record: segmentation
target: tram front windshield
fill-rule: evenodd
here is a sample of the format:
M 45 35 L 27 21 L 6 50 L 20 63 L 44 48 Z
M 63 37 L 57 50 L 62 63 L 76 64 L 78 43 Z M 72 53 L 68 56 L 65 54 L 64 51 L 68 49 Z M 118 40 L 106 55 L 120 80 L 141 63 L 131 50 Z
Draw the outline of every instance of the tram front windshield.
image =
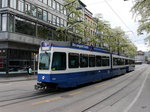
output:
M 51 54 L 46 52 L 45 53 L 41 53 L 40 56 L 39 60 L 40 58 L 39 63 L 39 70 L 49 70 L 50 64 L 50 58 Z

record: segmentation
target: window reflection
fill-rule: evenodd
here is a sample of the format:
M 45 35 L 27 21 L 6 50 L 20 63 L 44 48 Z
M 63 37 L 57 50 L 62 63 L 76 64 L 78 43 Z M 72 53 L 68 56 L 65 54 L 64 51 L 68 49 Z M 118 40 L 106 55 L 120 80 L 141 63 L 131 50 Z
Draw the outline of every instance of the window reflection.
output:
M 31 4 L 26 2 L 25 7 L 25 13 L 29 15 L 31 14 Z
M 10 32 L 14 32 L 14 16 L 10 14 L 9 15 L 9 24 L 8 31 Z
M 43 3 L 47 4 L 48 1 L 47 0 L 43 0 Z
M 60 26 L 60 19 L 61 18 L 57 17 L 57 26 Z
M 8 0 L 2 0 L 2 7 L 7 7 L 8 5 Z
M 32 7 L 31 12 L 32 16 L 36 17 L 36 11 L 37 13 L 36 8 L 33 4 Z
M 2 14 L 2 31 L 7 31 L 7 14 Z
M 35 36 L 36 26 L 35 28 L 35 23 L 29 21 L 18 17 L 16 17 L 15 20 L 15 27 L 16 29 L 15 30 L 16 32 L 30 35 Z
M 52 0 L 48 0 L 48 4 L 51 8 L 52 4 Z
M 55 9 L 56 9 L 56 1 L 53 0 L 52 5 L 53 3 L 52 8 Z
M 45 21 L 46 21 L 54 25 L 59 26 L 66 26 L 66 22 L 61 18 L 47 12 L 45 9 L 39 8 L 32 4 L 28 2 L 26 2 L 23 0 L 9 0 L 9 4 L 10 8 L 17 9 L 20 11 L 25 13 L 25 14 L 33 16 Z M 63 11 L 63 6 L 59 3 L 54 0 L 48 0 L 50 1 L 45 0 L 41 0 L 41 2 L 46 3 L 53 6 L 53 8 L 57 10 L 62 13 Z M 2 7 L 6 7 L 8 4 L 8 0 L 2 0 Z
M 47 21 L 48 17 L 47 19 L 48 14 L 47 16 L 47 11 L 43 11 L 43 20 L 46 21 Z
M 66 68 L 66 53 L 60 52 L 54 52 L 53 56 L 52 65 L 52 69 L 51 67 L 52 71 L 59 70 L 65 70 Z
M 42 19 L 42 9 L 40 8 L 38 8 L 38 15 L 37 15 L 39 19 Z
M 22 12 L 24 12 L 24 1 L 23 0 L 19 0 L 18 3 L 18 10 Z
M 16 0 L 10 0 L 10 7 L 16 9 L 16 4 L 17 4 Z
M 57 22 L 55 14 L 54 16 L 53 14 L 52 19 L 53 17 L 52 24 L 56 25 Z
M 37 26 L 38 30 L 38 35 L 37 33 L 38 37 L 47 39 L 49 30 L 47 29 L 49 28 L 42 25 L 38 24 Z

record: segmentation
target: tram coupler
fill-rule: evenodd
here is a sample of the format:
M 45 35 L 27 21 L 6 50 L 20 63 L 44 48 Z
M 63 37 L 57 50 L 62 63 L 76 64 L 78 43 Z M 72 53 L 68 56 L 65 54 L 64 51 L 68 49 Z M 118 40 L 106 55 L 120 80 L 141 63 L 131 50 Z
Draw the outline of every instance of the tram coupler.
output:
M 34 86 L 35 88 L 35 90 L 46 90 L 47 88 L 47 86 L 43 83 L 38 83 Z

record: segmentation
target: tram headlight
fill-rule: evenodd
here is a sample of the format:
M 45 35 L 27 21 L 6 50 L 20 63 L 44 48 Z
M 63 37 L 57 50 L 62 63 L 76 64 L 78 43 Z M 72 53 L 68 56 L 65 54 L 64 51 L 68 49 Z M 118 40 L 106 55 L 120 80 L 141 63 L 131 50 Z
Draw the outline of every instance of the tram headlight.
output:
M 45 78 L 45 76 L 42 76 L 42 80 L 46 79 Z

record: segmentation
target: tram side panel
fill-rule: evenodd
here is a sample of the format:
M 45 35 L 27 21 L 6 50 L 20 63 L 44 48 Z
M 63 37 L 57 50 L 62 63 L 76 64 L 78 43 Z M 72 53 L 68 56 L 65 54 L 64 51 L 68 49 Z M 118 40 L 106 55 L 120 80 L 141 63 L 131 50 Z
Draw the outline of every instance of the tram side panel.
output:
M 45 84 L 55 84 L 59 87 L 65 88 L 74 87 L 78 85 L 84 84 L 86 83 L 98 81 L 113 77 L 114 76 L 120 75 L 125 73 L 126 71 L 126 66 L 122 64 L 123 65 L 119 64 L 122 63 L 122 57 L 120 56 L 112 56 L 111 58 L 111 55 L 107 53 L 91 52 L 91 51 L 68 48 L 58 47 L 53 47 L 50 52 L 49 54 L 51 53 L 50 61 L 50 65 L 46 72 L 44 72 L 41 69 L 38 73 L 38 81 Z M 69 57 L 71 53 L 75 55 L 77 55 L 78 59 L 77 59 L 78 66 L 74 66 L 76 65 L 75 62 L 76 60 L 73 58 L 77 58 L 75 56 L 70 58 Z M 48 52 L 42 52 L 45 53 L 43 56 L 47 56 Z M 91 60 L 93 59 L 95 60 L 94 63 L 91 63 L 90 58 Z M 83 65 L 85 64 L 82 65 L 83 62 L 89 64 Z M 69 64 L 74 64 L 70 66 Z M 94 64 L 95 65 L 90 65 L 90 64 Z M 47 65 L 47 63 L 45 62 L 46 64 L 44 65 Z M 85 61 L 87 60 L 88 62 Z M 64 57 L 65 55 L 65 59 Z M 107 60 L 107 64 L 106 62 Z
M 125 63 L 125 57 L 116 55 L 112 55 L 112 72 L 113 76 L 118 76 L 126 73 L 127 69 L 127 65 Z

